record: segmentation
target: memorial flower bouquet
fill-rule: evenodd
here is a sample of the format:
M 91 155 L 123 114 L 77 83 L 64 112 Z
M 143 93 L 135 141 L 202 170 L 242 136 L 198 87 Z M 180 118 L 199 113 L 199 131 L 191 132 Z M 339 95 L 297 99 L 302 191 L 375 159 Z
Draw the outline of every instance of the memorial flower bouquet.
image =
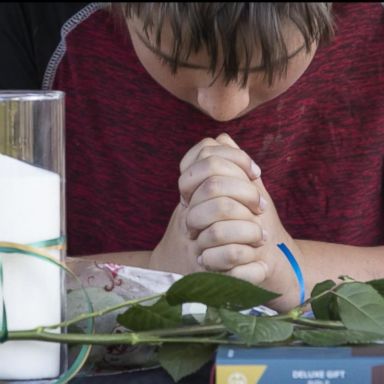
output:
M 239 345 L 244 347 L 286 345 L 335 346 L 339 345 L 376 343 L 384 339 L 384 280 L 360 282 L 343 275 L 338 281 L 327 280 L 317 284 L 306 301 L 286 313 L 277 313 L 263 306 L 279 295 L 238 279 L 217 273 L 202 272 L 184 276 L 117 265 L 78 262 L 74 272 L 84 284 L 80 287 L 77 279 L 69 279 L 67 320 L 59 324 L 29 330 L 8 332 L 7 340 L 37 340 L 62 343 L 71 346 L 70 351 L 77 356 L 69 369 L 72 378 L 87 361 L 93 360 L 91 369 L 101 372 L 108 369 L 129 369 L 136 366 L 147 367 L 160 365 L 177 381 L 198 369 L 213 358 L 217 347 L 221 345 Z M 51 332 L 56 328 L 66 329 L 66 333 Z M 309 306 L 313 310 L 308 313 Z

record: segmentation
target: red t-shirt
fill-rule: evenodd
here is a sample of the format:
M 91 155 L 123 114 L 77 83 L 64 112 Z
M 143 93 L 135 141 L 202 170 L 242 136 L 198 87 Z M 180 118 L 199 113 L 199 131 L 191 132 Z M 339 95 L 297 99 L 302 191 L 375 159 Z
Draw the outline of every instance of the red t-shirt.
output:
M 335 3 L 336 37 L 329 46 L 320 48 L 305 73 L 289 90 L 244 116 L 229 122 L 216 122 L 190 105 L 174 97 L 153 80 L 136 57 L 128 35 L 115 26 L 110 15 L 104 10 L 89 7 L 68 22 L 62 31 L 66 43 L 58 47 L 46 73 L 43 87 L 66 91 L 67 196 L 69 255 L 77 255 L 116 251 L 153 249 L 162 237 L 170 217 L 179 200 L 178 186 L 179 162 L 188 149 L 203 138 L 226 132 L 261 166 L 263 181 L 274 201 L 283 224 L 294 238 L 370 246 L 384 244 L 383 180 L 384 176 L 384 9 L 380 3 Z

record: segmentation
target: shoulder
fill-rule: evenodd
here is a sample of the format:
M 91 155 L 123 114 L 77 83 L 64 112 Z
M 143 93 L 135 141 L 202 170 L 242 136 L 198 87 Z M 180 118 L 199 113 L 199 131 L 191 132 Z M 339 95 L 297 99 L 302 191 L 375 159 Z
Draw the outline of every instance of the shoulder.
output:
M 369 22 L 373 29 L 377 25 L 384 25 L 383 21 L 384 11 L 384 3 L 376 2 L 337 2 L 332 4 L 332 10 L 336 26 L 339 24 L 343 25 L 346 24 L 352 29 L 356 30 L 355 25 L 352 25 L 352 22 L 363 23 Z
M 50 3 L 0 3 L 0 21 L 3 31 L 6 30 L 12 32 L 16 32 L 21 27 L 26 28 L 25 32 L 29 32 L 32 39 L 36 39 L 44 32 L 50 32 L 54 34 L 50 36 L 46 36 L 46 38 L 55 38 L 59 32 L 63 24 L 74 15 L 90 3 Z
M 94 3 L 61 2 L 31 3 L 0 3 L 0 45 L 5 53 L 5 58 L 0 66 L 2 73 L 0 80 L 0 86 L 8 88 L 40 88 L 45 70 L 52 55 L 60 42 L 62 29 L 70 20 L 82 13 Z
M 383 3 L 377 2 L 358 2 L 356 3 L 334 3 L 334 16 L 336 28 L 336 37 L 335 41 L 338 43 L 338 47 L 348 51 L 350 57 L 345 59 L 368 64 L 370 66 L 375 65 L 382 68 L 382 54 L 384 47 L 384 41 L 383 37 L 384 31 L 384 10 Z

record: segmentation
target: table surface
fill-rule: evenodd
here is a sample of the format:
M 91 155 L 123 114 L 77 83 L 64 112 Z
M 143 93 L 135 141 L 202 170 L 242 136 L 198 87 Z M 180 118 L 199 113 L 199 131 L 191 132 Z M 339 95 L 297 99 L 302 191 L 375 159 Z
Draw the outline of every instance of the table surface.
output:
M 165 370 L 161 368 L 150 369 L 150 370 L 130 372 L 115 374 L 95 376 L 93 377 L 78 377 L 70 381 L 70 384 L 128 384 L 175 384 L 175 382 Z M 212 361 L 202 367 L 199 371 L 184 378 L 176 384 L 210 384 L 210 375 L 212 368 Z

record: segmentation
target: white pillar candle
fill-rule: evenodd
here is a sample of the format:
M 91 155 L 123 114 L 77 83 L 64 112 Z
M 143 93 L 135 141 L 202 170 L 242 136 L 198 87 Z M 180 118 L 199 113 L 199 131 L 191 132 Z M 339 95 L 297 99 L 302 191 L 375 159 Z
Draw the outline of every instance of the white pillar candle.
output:
M 60 179 L 58 174 L 36 167 L 4 155 L 0 155 L 0 240 L 25 244 L 57 238 L 60 236 Z M 35 327 L 59 323 L 61 318 L 61 288 L 60 269 L 49 262 L 30 256 L 13 253 L 9 254 L 3 253 L 3 288 L 9 331 L 30 329 Z M 10 341 L 0 344 L 0 379 L 36 379 L 57 377 L 60 372 L 60 344 L 43 342 L 27 341 Z M 49 251 L 58 261 L 60 251 Z

